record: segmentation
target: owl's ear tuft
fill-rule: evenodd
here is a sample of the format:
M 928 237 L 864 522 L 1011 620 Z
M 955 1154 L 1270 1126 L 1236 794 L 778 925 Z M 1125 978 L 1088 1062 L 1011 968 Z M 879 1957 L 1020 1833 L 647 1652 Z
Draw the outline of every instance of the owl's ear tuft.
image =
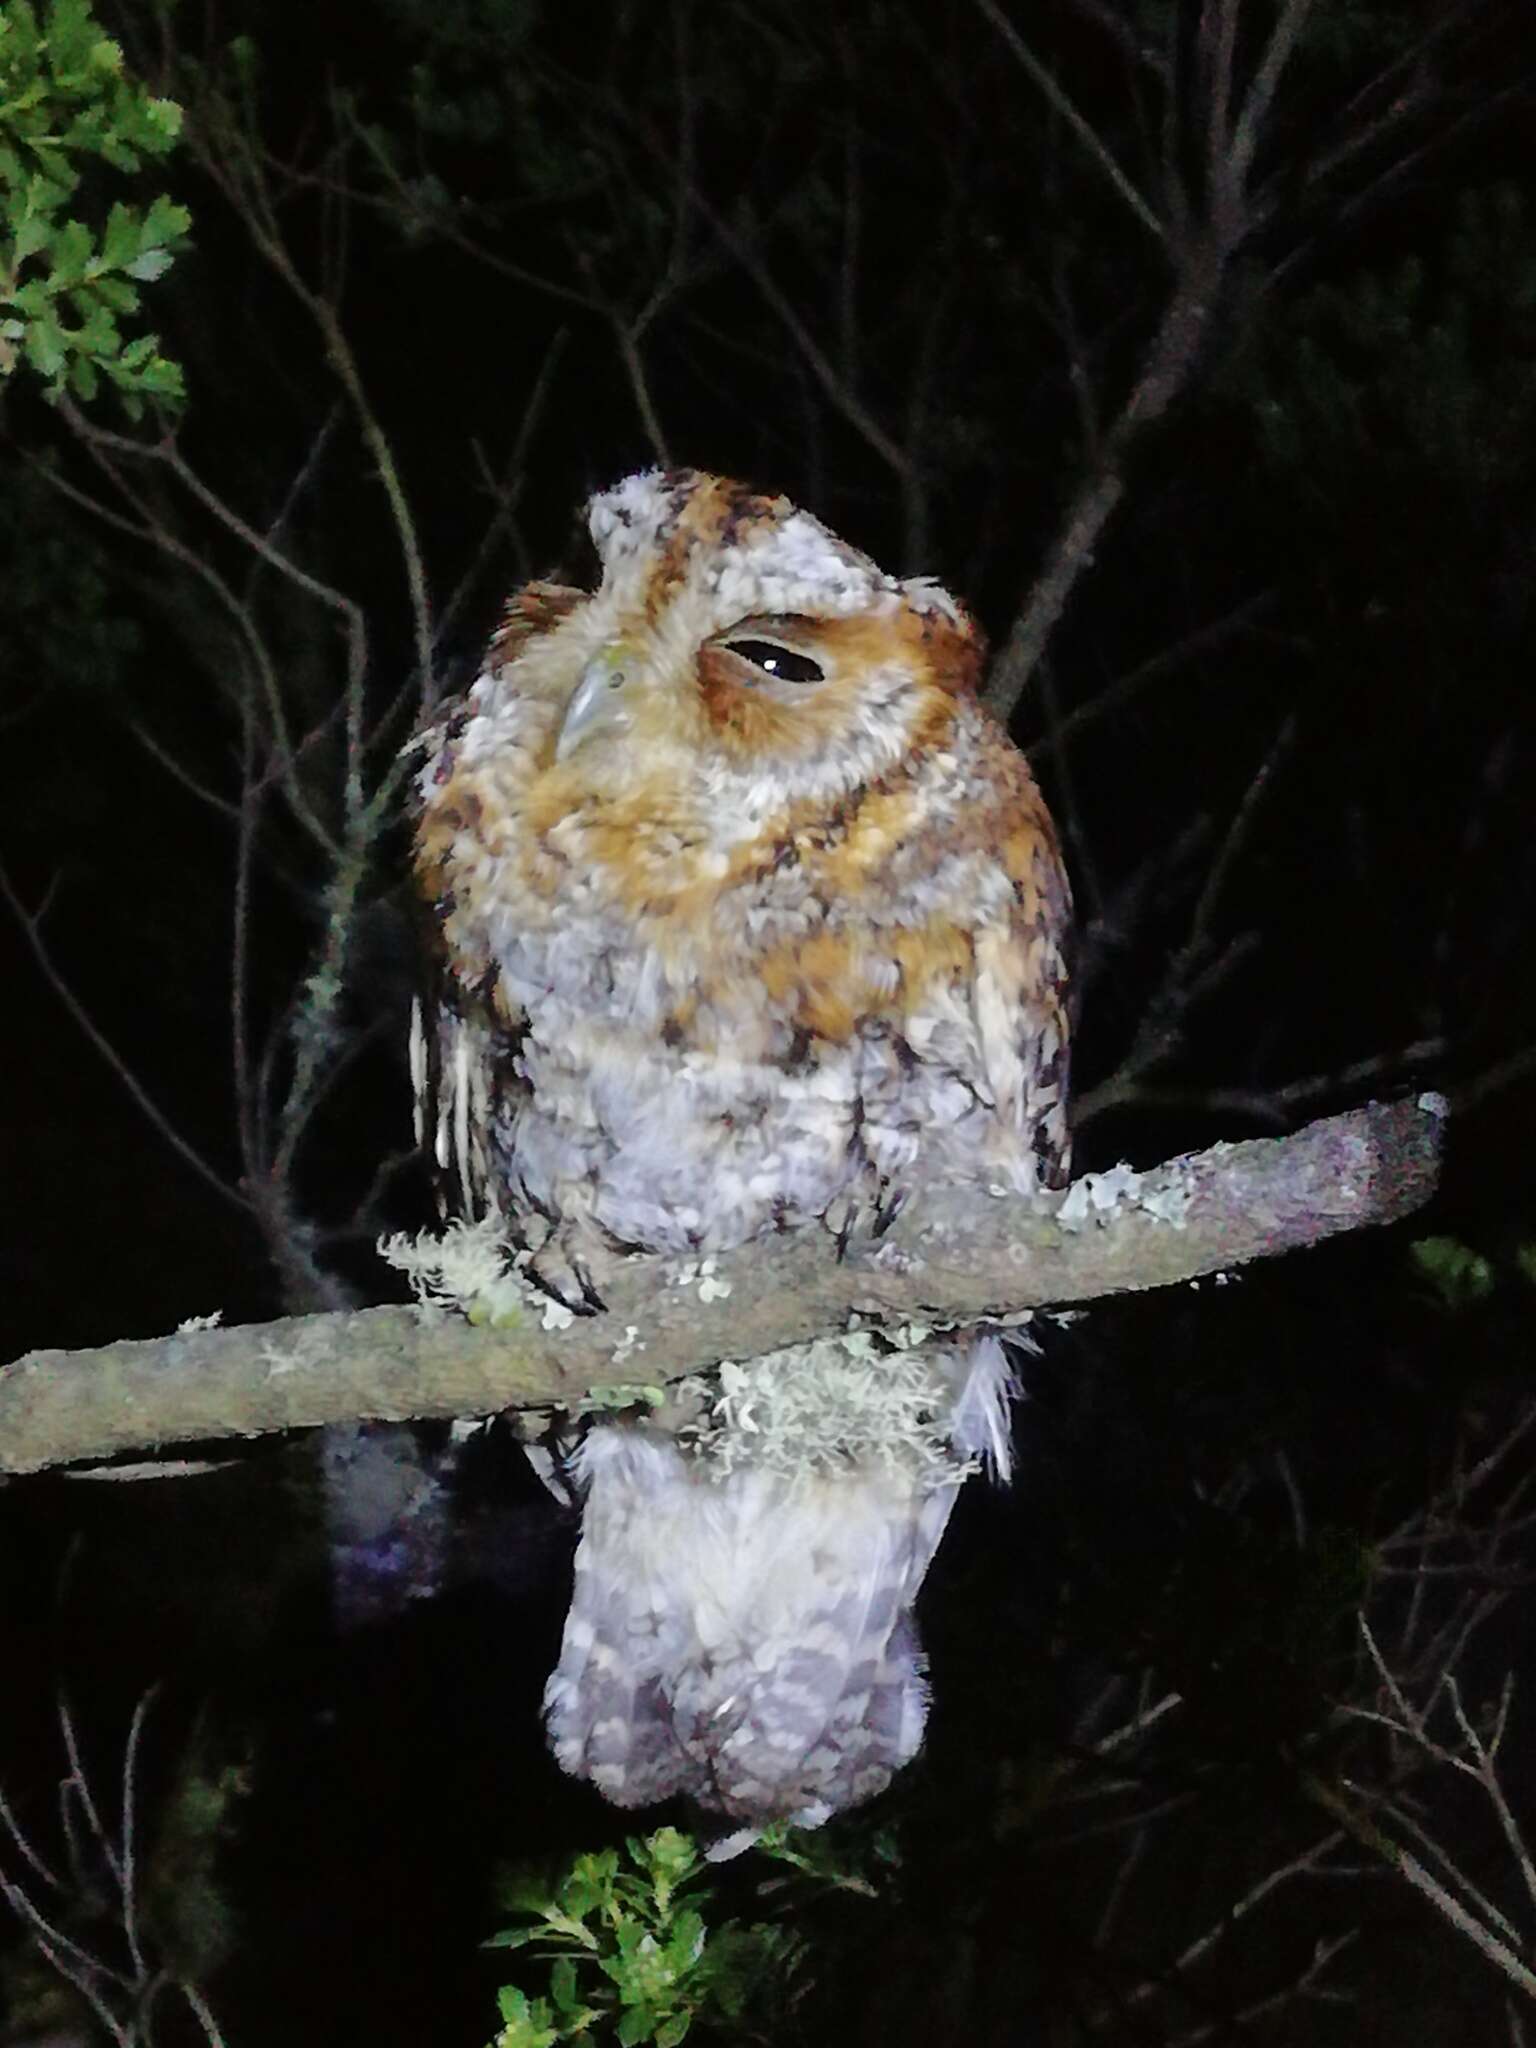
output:
M 918 619 L 924 647 L 930 659 L 934 680 L 955 695 L 975 694 L 979 690 L 988 652 L 986 636 L 969 611 L 934 579 L 922 577 L 905 580 L 900 587 L 909 609 Z
M 530 641 L 552 630 L 575 608 L 587 600 L 588 592 L 565 585 L 535 581 L 522 586 L 509 599 L 502 623 L 491 643 L 487 667 L 494 670 L 516 659 Z

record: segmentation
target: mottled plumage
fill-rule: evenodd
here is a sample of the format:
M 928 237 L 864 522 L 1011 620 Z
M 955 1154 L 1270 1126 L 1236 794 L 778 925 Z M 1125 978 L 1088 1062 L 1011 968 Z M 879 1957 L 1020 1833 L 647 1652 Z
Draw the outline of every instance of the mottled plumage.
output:
M 440 1155 L 453 1163 L 467 1205 L 500 1209 L 553 1288 L 592 1297 L 619 1251 L 707 1252 L 820 1217 L 840 1233 L 875 1227 L 896 1203 L 932 1184 L 1052 1185 L 1066 1169 L 1065 883 L 1050 821 L 1024 760 L 975 698 L 981 639 L 961 607 L 931 581 L 897 581 L 790 504 L 702 474 L 648 472 L 599 495 L 588 512 L 603 571 L 596 593 L 534 583 L 515 596 L 478 681 L 428 736 L 417 829 L 417 874 L 442 930 L 444 973 L 433 1083 Z M 997 1437 L 1004 1367 L 996 1340 L 948 1339 L 922 1350 L 944 1460 L 843 1440 L 829 1465 L 810 1442 L 766 1462 L 718 1429 L 695 1448 L 627 1423 L 595 1427 L 580 1454 L 586 1504 L 575 1601 L 546 1703 L 557 1756 L 624 1805 L 681 1792 L 749 1824 L 786 1815 L 813 1821 L 878 1789 L 918 1745 L 925 1702 L 910 1608 L 969 1458 Z M 783 1355 L 783 1373 L 830 1371 L 809 1353 Z

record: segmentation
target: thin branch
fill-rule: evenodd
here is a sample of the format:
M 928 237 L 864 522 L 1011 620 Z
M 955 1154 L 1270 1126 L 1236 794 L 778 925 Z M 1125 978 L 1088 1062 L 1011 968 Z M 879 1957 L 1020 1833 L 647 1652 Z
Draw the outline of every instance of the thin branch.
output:
M 569 329 L 559 328 L 551 335 L 523 409 L 501 480 L 494 479 L 478 443 L 471 444 L 482 481 L 495 506 L 468 565 L 440 609 L 436 620 L 435 651 L 440 655 L 457 622 L 458 616 L 486 569 L 497 542 L 505 533 L 516 537 L 515 517 L 530 446 L 554 385 L 556 371 L 569 339 Z M 396 716 L 402 700 L 397 697 L 379 722 L 381 735 Z
M 1317 1103 L 1433 1066 L 1445 1057 L 1447 1042 L 1437 1037 L 1413 1041 L 1408 1045 L 1270 1087 L 1212 1086 L 1165 1088 L 1115 1076 L 1079 1097 L 1073 1104 L 1073 1128 L 1081 1128 L 1110 1109 L 1127 1106 L 1249 1116 L 1280 1128 Z M 1460 1114 L 1468 1106 L 1463 1091 L 1452 1091 L 1449 1098 L 1453 1109 Z
M 108 1967 L 52 1923 L 33 1902 L 22 1887 L 0 1876 L 0 1896 L 31 1930 L 33 1942 L 54 1973 L 80 1993 L 119 2048 L 131 2048 L 133 2036 L 112 2012 L 98 1987 L 103 1979 L 126 1991 L 132 1988 L 129 1980 Z
M 1191 379 L 1215 305 L 1223 268 L 1212 245 L 1192 246 L 1162 319 L 1146 351 L 1132 390 L 1104 439 L 1101 457 L 1081 479 L 1043 566 L 1019 610 L 985 692 L 985 700 L 1000 719 L 1007 723 L 1081 575 L 1092 563 L 1095 548 L 1125 492 L 1123 465 L 1133 440 L 1164 415 Z
M 246 704 L 243 722 L 242 798 L 240 803 L 230 934 L 230 988 L 231 1052 L 238 1139 L 245 1172 L 249 1178 L 259 1174 L 265 1155 L 260 1077 L 253 1072 L 250 1045 L 250 1008 L 249 993 L 251 885 L 261 787 L 254 771 L 255 729 L 251 705 Z
M 1337 1936 L 1318 1939 L 1308 1966 L 1298 1978 L 1274 1992 L 1253 2001 L 1220 2020 L 1206 2023 L 1186 2032 L 1168 2038 L 1166 2048 L 1191 2048 L 1219 2036 L 1231 2040 L 1234 2029 L 1245 2029 L 1254 2021 L 1301 1998 L 1310 1997 L 1318 2001 L 1341 2001 L 1346 1994 L 1321 1992 L 1315 1989 L 1317 1980 L 1337 1956 L 1359 1939 L 1360 1929 L 1352 1928 Z
M 1124 1996 L 1124 2006 L 1142 2005 L 1167 1987 L 1167 1978 L 1182 1978 L 1229 1934 L 1235 1924 L 1262 1903 L 1273 1891 L 1296 1877 L 1313 1873 L 1346 1837 L 1341 1829 L 1320 1838 L 1307 1849 L 1266 1874 L 1223 1911 L 1221 1918 L 1185 1947 L 1165 1972 L 1142 1983 Z M 1096 2022 L 1099 2029 L 1115 2014 L 1106 2009 Z
M 333 302 L 303 279 L 285 241 L 266 183 L 262 157 L 254 149 L 238 115 L 226 103 L 213 99 L 202 112 L 212 116 L 212 130 L 197 121 L 189 129 L 201 162 L 239 214 L 255 247 L 314 321 L 324 343 L 327 358 L 347 398 L 385 495 L 406 573 L 422 708 L 432 703 L 432 619 L 425 564 L 411 509 L 390 442 L 373 410 L 357 361 Z M 361 676 L 352 676 L 349 694 L 349 732 L 361 737 Z M 354 817 L 361 808 L 360 792 L 353 790 L 351 807 Z
M 616 313 L 612 321 L 614 338 L 641 424 L 656 461 L 664 468 L 673 467 L 673 456 L 657 410 L 641 354 L 635 326 Z
M 186 1980 L 177 1980 L 177 1987 L 202 2027 L 210 2048 L 225 2048 L 224 2038 L 209 2007 L 196 1986 Z
M 1080 1099 L 1074 1112 L 1079 1125 L 1131 1099 L 1141 1077 L 1169 1057 L 1183 1039 L 1184 1020 L 1208 992 L 1226 978 L 1257 943 L 1256 935 L 1240 934 L 1212 957 L 1212 925 L 1221 894 L 1273 781 L 1276 769 L 1294 740 L 1297 722 L 1294 712 L 1284 719 L 1274 742 L 1251 778 L 1213 861 L 1191 915 L 1187 937 L 1173 956 L 1124 1060 L 1108 1078 Z
M 366 627 L 361 608 L 345 594 L 301 568 L 275 544 L 271 537 L 286 517 L 304 476 L 309 472 L 316 450 L 306 459 L 273 526 L 266 534 L 251 525 L 199 476 L 182 455 L 173 435 L 153 444 L 112 432 L 85 418 L 72 403 L 64 399 L 58 408 L 81 442 L 138 460 L 163 464 L 196 502 L 239 538 L 252 553 L 323 606 L 336 612 L 346 623 L 350 642 L 366 642 Z M 329 434 L 328 422 L 317 439 L 317 447 Z
M 1270 748 L 1255 771 L 1234 814 L 1231 825 L 1210 867 L 1192 918 L 1190 934 L 1184 953 L 1190 961 L 1208 949 L 1214 912 L 1232 870 L 1250 834 L 1259 809 L 1270 791 L 1278 768 L 1295 741 L 1299 721 L 1293 711 L 1284 718 Z
M 1026 751 L 1032 763 L 1058 750 L 1087 726 L 1124 710 L 1144 689 L 1203 654 L 1207 654 L 1233 636 L 1248 629 L 1275 602 L 1276 592 L 1271 590 L 1246 600 L 1220 616 L 1182 636 L 1179 641 L 1145 660 L 1056 721 Z
M 1206 165 L 1208 197 L 1214 202 L 1226 179 L 1230 141 L 1231 103 L 1239 0 L 1203 0 L 1198 35 L 1206 102 Z
M 58 1703 L 58 1720 L 69 1767 L 64 1789 L 73 1793 L 84 1815 L 96 1850 L 106 1863 L 116 1886 L 121 1891 L 123 1883 L 123 1867 L 120 1854 L 114 1845 L 102 1819 L 91 1790 L 88 1776 L 83 1767 L 73 1716 L 66 1701 L 61 1698 Z
M 1102 921 L 1104 893 L 1078 794 L 1078 779 L 1071 756 L 1064 753 L 1058 758 L 1052 804 L 1070 861 L 1078 915 L 1086 911 L 1090 925 Z M 1062 724 L 1055 668 L 1050 659 L 1042 659 L 1037 668 L 1043 718 L 1049 730 L 1059 730 Z
M 46 466 L 29 460 L 29 466 L 61 495 L 107 525 L 165 553 L 206 584 L 235 623 L 259 681 L 280 764 L 279 779 L 292 813 L 325 851 L 334 852 L 334 837 L 307 800 L 273 662 L 249 609 L 198 552 L 177 539 L 130 488 L 102 450 L 89 448 L 88 452 L 141 517 L 137 524 Z M 241 692 L 229 692 L 239 701 Z
M 1118 44 L 1124 56 L 1134 65 L 1151 71 L 1154 76 L 1165 80 L 1167 75 L 1166 63 L 1160 52 L 1140 39 L 1133 24 L 1108 0 L 1069 0 L 1074 10 L 1092 22 Z
M 1529 1996 L 1536 1999 L 1536 1975 L 1513 1949 L 1463 1906 L 1410 1851 L 1384 1833 L 1368 1815 L 1356 1807 L 1344 1795 L 1310 1772 L 1301 1774 L 1302 1789 L 1313 1802 L 1335 1818 L 1350 1835 L 1378 1857 L 1430 1901 L 1443 1918 L 1465 1936 L 1493 1966 L 1505 1974 Z
M 1294 51 L 1313 0 L 1286 0 L 1244 101 L 1233 134 L 1228 164 L 1234 197 L 1240 199 L 1245 189 L 1260 134 L 1282 74 Z
M 1038 60 L 994 0 L 975 0 L 979 10 L 1000 35 L 1010 51 L 1085 149 L 1141 224 L 1159 241 L 1165 240 L 1165 227 L 1125 174 L 1090 123 L 1081 114 L 1045 66 Z
M 61 1892 L 64 1888 L 63 1883 L 32 1843 L 9 1804 L 0 1786 L 0 1819 L 20 1855 L 33 1872 L 49 1890 Z
M 151 1686 L 136 1702 L 125 1747 L 123 1771 L 120 1883 L 123 1924 L 130 1956 L 137 1976 L 142 1981 L 146 1978 L 147 1968 L 141 1941 L 137 1889 L 137 1772 L 145 1722 L 159 1690 L 158 1686 Z
M 0 862 L 0 891 L 23 929 L 31 953 L 46 981 L 163 1139 L 200 1178 L 230 1204 L 248 1214 L 246 1200 L 181 1135 L 101 1030 L 56 966 L 40 932 L 38 917 L 27 912 L 15 891 L 5 868 Z
M 740 232 L 712 205 L 702 190 L 696 188 L 694 198 L 722 242 L 750 277 L 790 335 L 816 382 L 832 405 L 898 477 L 905 477 L 912 465 L 909 453 L 897 444 L 832 363 L 773 276 L 749 234 Z
M 166 750 L 147 728 L 138 721 L 127 720 L 128 729 L 155 761 L 181 786 L 199 801 L 227 818 L 237 821 L 240 814 L 238 805 L 201 782 Z

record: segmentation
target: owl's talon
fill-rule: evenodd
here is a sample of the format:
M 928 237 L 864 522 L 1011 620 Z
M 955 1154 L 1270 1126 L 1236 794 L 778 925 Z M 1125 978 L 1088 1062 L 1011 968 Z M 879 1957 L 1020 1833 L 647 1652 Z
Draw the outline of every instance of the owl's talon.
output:
M 823 1223 L 834 1237 L 839 1263 L 845 1258 L 849 1244 L 857 1228 L 861 1214 L 861 1205 L 854 1196 L 846 1194 L 836 1197 L 823 1214 Z
M 838 1259 L 842 1262 L 860 1243 L 877 1244 L 897 1220 L 911 1192 L 909 1188 L 883 1184 L 877 1192 L 863 1201 L 850 1194 L 839 1195 L 824 1214 L 823 1221 L 835 1239 Z
M 541 1254 L 524 1268 L 527 1279 L 542 1292 L 574 1315 L 586 1317 L 606 1313 L 606 1304 L 592 1280 L 591 1276 L 578 1261 L 567 1256 L 559 1260 L 560 1270 L 558 1275 L 547 1270 L 542 1262 L 546 1254 Z
M 576 1316 L 593 1316 L 605 1313 L 608 1307 L 598 1286 L 599 1277 L 611 1269 L 615 1255 L 598 1231 L 586 1221 L 565 1226 L 549 1225 L 535 1214 L 520 1219 L 519 1241 L 528 1256 L 520 1262 L 526 1278 L 543 1293 Z
M 602 1314 L 607 1312 L 607 1304 L 595 1285 L 591 1275 L 582 1265 L 573 1263 L 573 1269 L 581 1292 L 582 1308 L 577 1309 L 578 1313 Z

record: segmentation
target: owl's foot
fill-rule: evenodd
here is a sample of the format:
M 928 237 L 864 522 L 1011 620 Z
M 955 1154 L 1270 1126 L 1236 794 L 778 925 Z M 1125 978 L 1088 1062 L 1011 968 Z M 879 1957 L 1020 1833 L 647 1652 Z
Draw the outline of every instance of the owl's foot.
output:
M 864 1246 L 877 1244 L 891 1227 L 907 1201 L 910 1190 L 885 1181 L 868 1183 L 862 1191 L 850 1189 L 837 1197 L 824 1214 L 823 1221 L 835 1238 L 839 1261 Z
M 586 1316 L 604 1313 L 607 1308 L 598 1284 L 618 1262 L 604 1235 L 585 1218 L 554 1226 L 535 1214 L 521 1221 L 518 1236 L 529 1256 L 521 1267 L 527 1279 L 574 1314 Z

